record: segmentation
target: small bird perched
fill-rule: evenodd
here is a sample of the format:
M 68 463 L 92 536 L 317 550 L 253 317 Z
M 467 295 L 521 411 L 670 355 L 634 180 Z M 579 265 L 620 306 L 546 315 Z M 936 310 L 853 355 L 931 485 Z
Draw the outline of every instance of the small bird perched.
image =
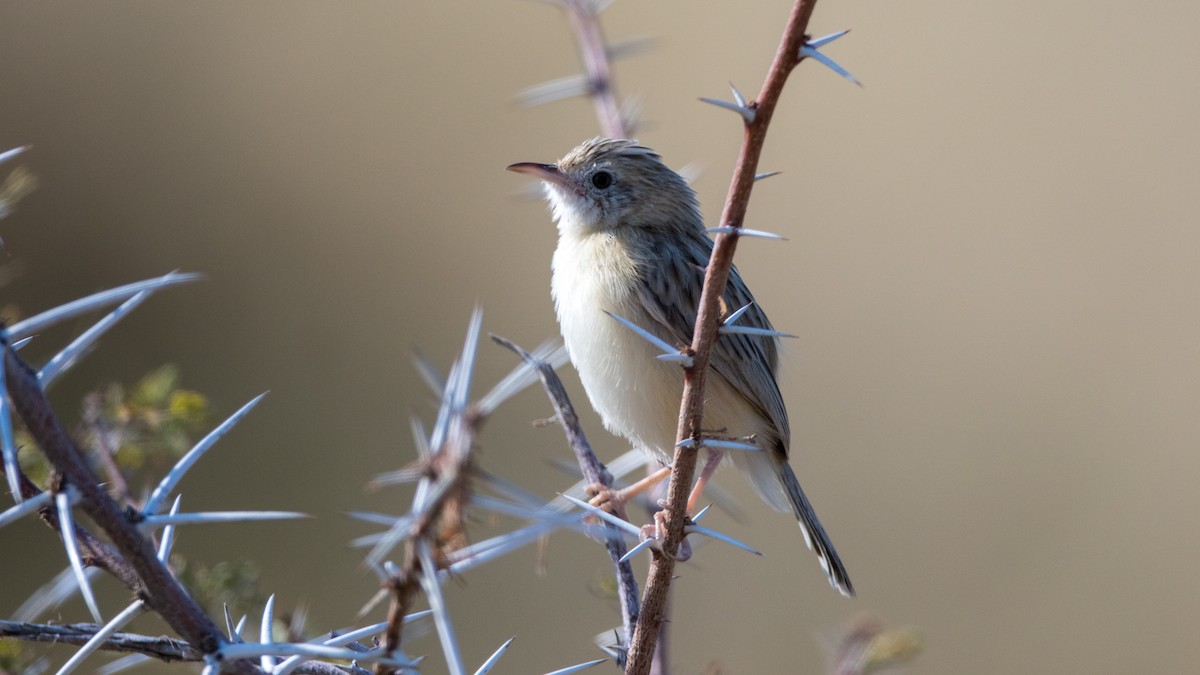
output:
M 706 267 L 713 247 L 703 225 L 695 194 L 683 178 L 663 164 L 659 154 L 632 141 L 596 138 L 584 142 L 554 164 L 517 163 L 507 169 L 541 178 L 560 235 L 552 264 L 552 293 L 563 338 L 590 400 L 606 428 L 667 463 L 673 459 L 684 369 L 657 359 L 656 348 L 605 313 L 620 315 L 671 344 L 690 345 Z M 719 430 L 723 436 L 748 438 L 763 451 L 732 451 L 733 462 L 772 508 L 795 513 L 809 547 L 815 551 L 833 586 L 848 597 L 854 593 L 849 577 L 787 461 L 790 436 L 787 414 L 776 380 L 777 338 L 731 333 L 720 336 L 712 350 L 704 413 L 704 428 Z M 738 324 L 768 329 L 772 326 L 735 268 L 731 271 L 723 299 L 724 314 L 749 305 Z

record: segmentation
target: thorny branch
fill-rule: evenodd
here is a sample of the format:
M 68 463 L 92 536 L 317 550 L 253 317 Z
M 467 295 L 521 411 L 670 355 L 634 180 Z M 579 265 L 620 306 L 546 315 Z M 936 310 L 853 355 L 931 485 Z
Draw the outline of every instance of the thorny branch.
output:
M 622 115 L 613 86 L 608 48 L 604 39 L 597 16 L 596 0 L 564 0 L 564 8 L 569 18 L 587 75 L 588 92 L 593 101 L 603 134 L 611 138 L 621 139 L 630 137 L 626 122 Z
M 494 341 L 518 354 L 526 363 L 535 369 L 554 408 L 558 419 L 577 458 L 583 475 L 588 482 L 609 489 L 613 487 L 613 476 L 595 454 L 584 434 L 574 408 L 564 387 L 551 365 L 535 357 L 507 339 L 492 334 Z M 606 525 L 609 535 L 606 539 L 605 544 L 614 565 L 625 632 L 623 646 L 628 645 L 638 620 L 639 612 L 638 586 L 629 561 L 620 562 L 628 551 L 616 528 Z
M 711 347 L 717 338 L 720 319 L 719 301 L 723 295 L 738 240 L 737 231 L 717 236 L 706 274 L 690 353 L 694 364 L 686 370 L 677 439 L 695 439 L 694 448 L 676 448 L 668 495 L 667 531 L 662 551 L 654 554 L 644 596 L 640 619 L 631 644 L 626 674 L 645 675 L 650 671 L 659 628 L 666 615 L 666 605 L 675 563 L 673 552 L 679 549 L 689 517 L 686 508 L 700 445 L 705 385 Z M 757 100 L 748 106 L 756 112 L 751 119 L 744 119 L 744 137 L 721 219 L 721 227 L 741 228 L 746 213 L 758 163 L 772 116 L 788 75 L 801 60 L 800 51 L 816 0 L 796 0 L 775 57 Z
M 416 519 L 404 541 L 402 563 L 391 570 L 386 584 L 392 594 L 384 640 L 385 653 L 392 654 L 401 647 L 404 619 L 421 587 L 422 576 L 429 577 L 430 571 L 423 566 L 419 550 L 421 546 L 429 544 L 437 559 L 443 559 L 447 554 L 460 547 L 464 538 L 462 517 L 470 496 L 469 479 L 473 469 L 470 450 L 475 429 L 471 426 L 470 433 L 455 434 L 446 445 L 428 458 L 426 488 L 436 494 L 419 510 L 423 515 Z M 391 666 L 381 663 L 376 665 L 376 675 L 386 675 L 394 670 Z M 439 583 L 434 573 L 428 582 L 434 584 Z M 447 485 L 437 492 L 437 485 Z
M 219 629 L 178 583 L 158 557 L 154 548 L 129 517 L 106 493 L 71 438 L 62 427 L 39 384 L 36 373 L 23 363 L 7 344 L 2 344 L 7 391 L 14 408 L 38 446 L 66 484 L 73 486 L 81 494 L 80 507 L 109 537 L 136 574 L 134 589 L 175 631 L 203 653 L 214 653 L 224 641 Z M 240 661 L 230 665 L 238 672 L 256 672 L 251 663 Z
M 385 653 L 391 655 L 400 649 L 404 618 L 418 590 L 424 590 L 433 610 L 451 673 L 463 672 L 461 658 L 438 594 L 438 570 L 448 556 L 466 545 L 464 521 L 472 490 L 471 481 L 477 472 L 473 454 L 475 438 L 486 417 L 486 412 L 466 403 L 482 313 L 477 309 L 473 316 L 462 358 L 455 363 L 441 389 L 442 402 L 437 425 L 417 465 L 422 474 L 413 500 L 412 521 L 404 532 L 401 564 L 384 563 L 389 575 L 387 585 L 392 595 L 384 641 Z M 384 675 L 394 669 L 380 662 L 374 672 Z
M 80 524 L 76 522 L 75 527 L 76 538 L 85 564 L 103 569 L 111 574 L 131 589 L 136 588 L 139 582 L 136 572 L 122 556 L 109 545 L 101 541 Z M 29 500 L 42 494 L 42 490 L 35 485 L 22 471 L 17 477 L 23 499 Z M 48 506 L 40 509 L 39 516 L 52 530 L 62 533 L 57 511 L 53 508 Z M 0 477 L 4 476 L 5 469 L 0 465 Z
M 164 636 L 149 636 L 119 632 L 113 634 L 100 648 L 107 650 L 140 653 L 166 662 L 177 661 L 201 661 L 202 654 L 185 641 Z M 95 624 L 72 624 L 58 625 L 5 621 L 0 621 L 0 637 L 11 637 L 29 641 L 77 645 L 82 645 L 88 642 L 101 627 Z

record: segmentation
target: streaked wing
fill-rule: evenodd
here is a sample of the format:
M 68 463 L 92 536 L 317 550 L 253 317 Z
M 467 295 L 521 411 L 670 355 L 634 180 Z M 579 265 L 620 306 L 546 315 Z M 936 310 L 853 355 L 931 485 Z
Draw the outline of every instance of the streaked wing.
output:
M 654 259 L 648 260 L 639 272 L 638 292 L 642 307 L 659 326 L 644 326 L 682 345 L 691 343 L 705 272 L 713 244 L 704 232 L 689 233 L 689 246 L 661 245 L 654 247 Z M 744 398 L 779 430 L 783 453 L 786 458 L 790 435 L 786 409 L 774 376 L 778 358 L 777 338 L 739 334 L 726 334 L 718 337 L 710 358 L 712 369 L 731 384 Z M 735 267 L 731 271 L 724 295 L 723 317 L 755 300 Z M 736 321 L 739 325 L 771 329 L 771 323 L 756 302 Z

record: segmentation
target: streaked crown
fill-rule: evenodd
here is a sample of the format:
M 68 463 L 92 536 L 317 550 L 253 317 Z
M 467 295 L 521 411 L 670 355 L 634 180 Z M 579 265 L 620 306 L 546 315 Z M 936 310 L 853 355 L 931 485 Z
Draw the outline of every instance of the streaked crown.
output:
M 584 142 L 539 175 L 547 184 L 547 194 L 562 230 L 579 229 L 584 231 L 613 230 L 627 227 L 676 229 L 702 227 L 695 194 L 684 179 L 665 165 L 656 152 L 631 140 L 594 138 Z

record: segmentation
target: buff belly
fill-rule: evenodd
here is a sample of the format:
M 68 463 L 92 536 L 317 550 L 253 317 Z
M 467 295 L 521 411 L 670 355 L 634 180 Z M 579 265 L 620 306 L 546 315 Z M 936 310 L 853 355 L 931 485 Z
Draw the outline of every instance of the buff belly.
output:
M 627 281 L 637 277 L 620 267 L 628 262 L 616 242 L 602 240 L 599 235 L 576 240 L 562 239 L 554 256 L 552 289 L 560 327 L 567 349 L 590 401 L 607 429 L 666 463 L 672 459 L 676 440 L 684 371 L 681 365 L 656 359 L 660 352 L 655 346 L 608 315 L 605 311 L 621 316 L 671 342 L 670 338 L 655 329 L 655 321 L 641 308 L 636 291 Z M 779 510 L 792 510 L 778 480 L 777 457 L 771 444 L 776 442 L 777 433 L 722 376 L 710 370 L 703 422 L 704 430 L 732 437 L 756 436 L 765 446 L 761 452 L 733 451 L 733 462 L 745 473 L 765 500 Z M 599 265 L 600 272 L 583 273 L 582 264 Z

